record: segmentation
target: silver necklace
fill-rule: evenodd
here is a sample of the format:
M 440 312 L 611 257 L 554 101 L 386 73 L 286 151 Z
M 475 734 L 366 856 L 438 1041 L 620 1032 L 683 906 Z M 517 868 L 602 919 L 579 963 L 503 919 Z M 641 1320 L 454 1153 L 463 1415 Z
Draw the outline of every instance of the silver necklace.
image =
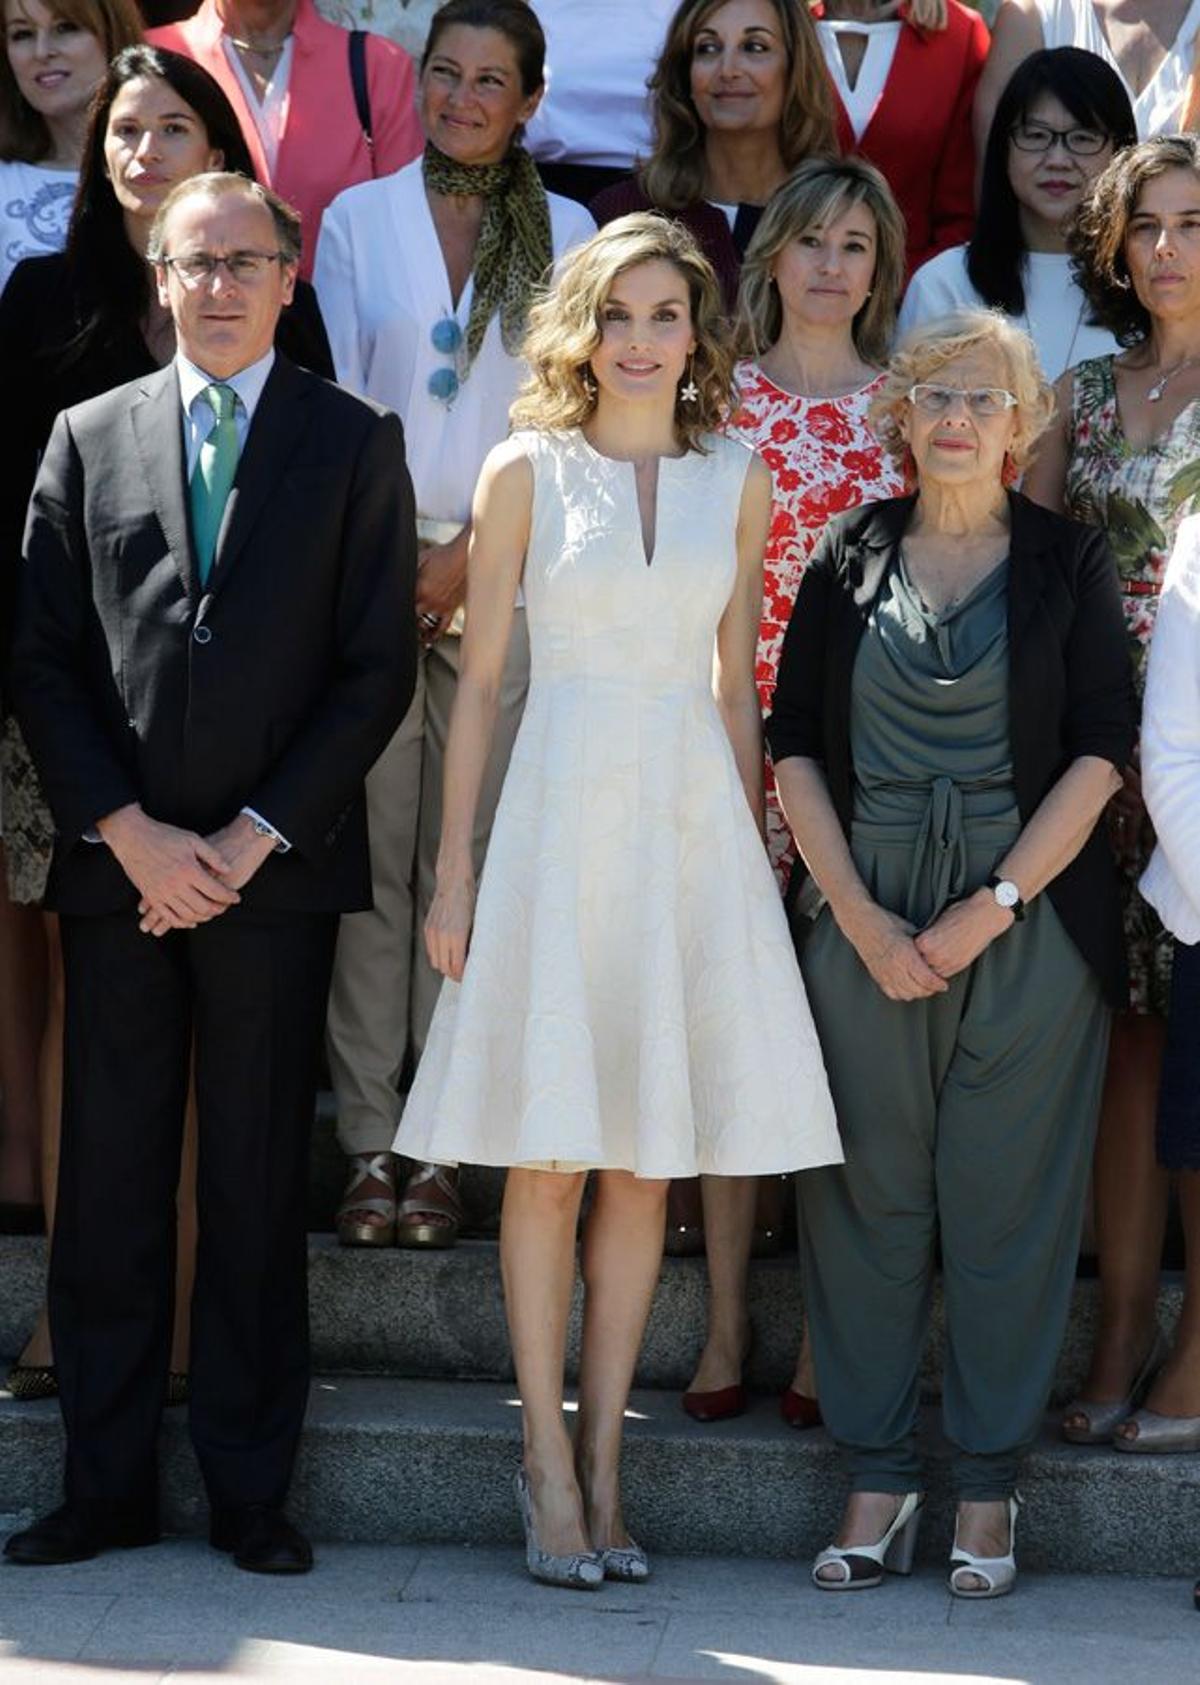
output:
M 1191 356 L 1183 359 L 1173 368 L 1162 375 L 1160 379 L 1151 386 L 1146 395 L 1146 402 L 1151 403 L 1157 403 L 1162 399 L 1166 386 L 1174 377 L 1185 369 L 1196 365 L 1200 360 L 1200 356 Z

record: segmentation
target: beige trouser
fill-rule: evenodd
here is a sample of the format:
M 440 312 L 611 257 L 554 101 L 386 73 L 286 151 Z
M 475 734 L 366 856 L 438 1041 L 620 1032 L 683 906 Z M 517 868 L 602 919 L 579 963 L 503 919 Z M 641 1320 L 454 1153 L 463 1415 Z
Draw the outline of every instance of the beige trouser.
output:
M 411 708 L 366 780 L 374 909 L 341 918 L 327 1018 L 328 1057 L 337 1103 L 339 1145 L 347 1155 L 390 1150 L 401 1112 L 399 1084 L 407 1050 L 419 1059 L 442 980 L 427 960 L 420 930 L 433 896 L 441 819 L 444 751 L 458 671 L 459 637 L 443 636 L 423 653 Z M 493 740 L 476 811 L 472 854 L 479 873 L 528 688 L 529 650 L 524 609 L 517 608 L 500 692 Z

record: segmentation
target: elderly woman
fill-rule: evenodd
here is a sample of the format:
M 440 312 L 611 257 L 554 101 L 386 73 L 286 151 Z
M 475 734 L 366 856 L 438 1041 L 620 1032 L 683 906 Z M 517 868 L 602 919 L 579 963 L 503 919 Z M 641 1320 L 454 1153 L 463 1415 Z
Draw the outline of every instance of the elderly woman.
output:
M 681 0 L 670 23 L 651 83 L 654 148 L 639 174 L 600 193 L 590 207 L 601 225 L 627 213 L 655 208 L 673 214 L 689 229 L 718 274 L 728 312 L 734 310 L 741 262 L 764 205 L 799 162 L 812 155 L 836 153 L 832 94 L 808 7 L 799 0 Z
M 1093 1127 L 1104 1069 L 1108 1013 L 1126 991 L 1115 877 L 1099 818 L 1131 750 L 1134 706 L 1115 572 L 1102 536 L 1006 491 L 1050 417 L 1051 400 L 1028 339 L 998 314 L 966 311 L 916 332 L 895 356 L 874 413 L 884 442 L 911 459 L 917 494 L 869 506 L 832 525 L 806 572 L 785 642 L 769 735 L 780 797 L 812 880 L 800 905 L 813 916 L 801 957 L 845 1142 L 847 1164 L 799 1178 L 807 1293 L 823 1412 L 850 1465 L 852 1492 L 836 1541 L 815 1560 L 814 1583 L 831 1591 L 879 1584 L 886 1568 L 908 1571 L 923 1499 L 915 1423 L 937 1234 L 942 1244 L 948 1351 L 943 1397 L 959 1499 L 949 1587 L 959 1597 L 993 1597 L 1012 1589 L 1019 1454 L 1040 1425 L 1068 1309 Z
M 1141 691 L 1171 545 L 1186 515 L 1200 511 L 1200 273 L 1196 260 L 1200 196 L 1200 143 L 1191 135 L 1145 141 L 1121 153 L 1097 180 L 1072 229 L 1071 250 L 1081 285 L 1096 316 L 1126 350 L 1082 362 L 1057 382 L 1059 422 L 1043 443 L 1025 488 L 1035 500 L 1106 530 L 1116 558 L 1136 683 Z M 1154 1133 L 1171 985 L 1172 938 L 1137 886 L 1154 844 L 1135 761 L 1109 817 L 1121 871 L 1125 937 L 1131 981 L 1131 1009 L 1116 1018 L 1097 1144 L 1094 1178 L 1101 1295 L 1100 1330 L 1083 1391 L 1064 1414 L 1063 1432 L 1076 1443 L 1118 1442 L 1120 1450 L 1193 1450 L 1200 1407 L 1200 1370 L 1182 1348 L 1169 1357 L 1156 1313 L 1169 1178 L 1155 1158 Z

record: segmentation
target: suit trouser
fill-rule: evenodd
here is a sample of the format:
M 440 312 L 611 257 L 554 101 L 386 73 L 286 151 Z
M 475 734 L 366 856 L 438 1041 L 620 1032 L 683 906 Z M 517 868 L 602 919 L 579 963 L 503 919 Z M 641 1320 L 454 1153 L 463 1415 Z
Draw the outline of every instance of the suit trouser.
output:
M 308 1393 L 306 1182 L 321 1033 L 336 927 L 333 914 L 268 914 L 238 909 L 196 929 L 154 938 L 140 934 L 135 913 L 61 919 L 66 988 L 63 1134 L 56 1224 L 49 1276 L 49 1309 L 67 1440 L 66 1496 L 86 1508 L 151 1514 L 156 1506 L 156 1441 L 165 1394 L 173 1313 L 176 1189 L 193 1043 L 199 1138 L 198 1187 L 199 1239 L 192 1313 L 189 1414 L 192 1437 L 212 1507 L 282 1503 L 288 1486 Z
M 401 1111 L 399 1088 L 407 1049 L 419 1060 L 442 981 L 427 959 L 420 929 L 433 897 L 440 830 L 445 746 L 458 673 L 460 638 L 440 637 L 422 656 L 416 692 L 408 713 L 366 780 L 374 902 L 373 910 L 342 916 L 327 1017 L 327 1052 L 337 1103 L 339 1145 L 347 1155 L 390 1151 Z M 529 648 L 524 609 L 516 610 L 499 698 L 493 739 L 476 810 L 472 852 L 477 875 L 481 871 L 495 812 L 528 690 Z
M 801 949 L 802 969 L 828 1070 L 847 1162 L 796 1176 L 805 1285 L 823 1415 L 850 1465 L 853 1489 L 900 1493 L 923 1485 L 916 1439 L 921 1357 L 928 1328 L 935 1242 L 941 1240 L 946 1331 L 943 1407 L 946 1433 L 956 1447 L 955 1484 L 961 1499 L 1002 1499 L 1012 1492 L 1022 1451 L 1039 1430 L 1066 1324 L 1107 1046 L 1109 1018 L 1097 984 L 1044 895 L 940 995 L 904 1003 L 883 996 L 825 908 Z

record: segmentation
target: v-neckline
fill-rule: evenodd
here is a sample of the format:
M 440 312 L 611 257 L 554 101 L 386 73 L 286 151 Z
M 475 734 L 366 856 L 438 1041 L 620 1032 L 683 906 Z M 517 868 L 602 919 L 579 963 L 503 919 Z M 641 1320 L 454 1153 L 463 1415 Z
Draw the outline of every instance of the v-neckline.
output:
M 653 527 L 653 542 L 648 545 L 646 527 L 643 519 L 637 479 L 637 464 L 630 459 L 618 459 L 601 452 L 589 441 L 580 427 L 577 434 L 588 452 L 595 459 L 616 469 L 628 469 L 632 487 L 632 496 L 643 561 L 648 571 L 652 566 L 659 549 L 662 475 L 663 464 L 684 461 L 689 453 L 685 451 L 676 456 L 658 455 L 655 459 L 656 471 L 652 503 Z

